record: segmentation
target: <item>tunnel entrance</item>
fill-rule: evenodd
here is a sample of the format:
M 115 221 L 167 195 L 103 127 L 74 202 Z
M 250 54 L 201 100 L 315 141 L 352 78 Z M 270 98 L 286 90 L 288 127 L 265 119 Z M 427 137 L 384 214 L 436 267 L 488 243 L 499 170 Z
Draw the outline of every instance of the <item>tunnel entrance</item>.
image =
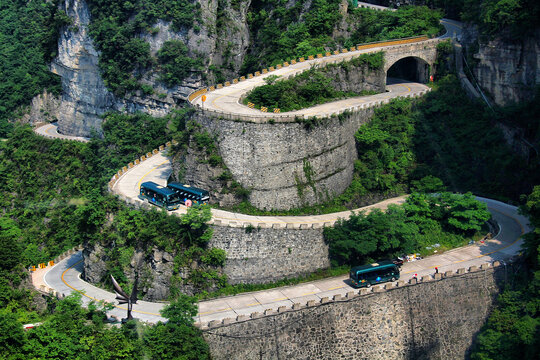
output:
M 396 62 L 388 69 L 387 74 L 387 84 L 389 78 L 394 78 L 417 82 L 422 83 L 427 83 L 429 75 L 429 64 L 425 61 L 417 57 L 406 57 L 401 59 Z

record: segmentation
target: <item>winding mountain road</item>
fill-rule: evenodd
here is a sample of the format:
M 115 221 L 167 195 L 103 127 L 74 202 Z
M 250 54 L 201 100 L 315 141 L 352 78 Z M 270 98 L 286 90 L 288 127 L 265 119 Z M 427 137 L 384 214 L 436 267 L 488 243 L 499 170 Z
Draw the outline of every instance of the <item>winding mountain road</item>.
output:
M 526 218 L 518 214 L 516 207 L 498 201 L 482 198 L 477 198 L 487 204 L 490 212 L 501 228 L 491 239 L 449 251 L 420 260 L 403 264 L 401 274 L 401 280 L 409 280 L 415 273 L 420 278 L 426 275 L 433 275 L 435 266 L 442 273 L 472 266 L 477 266 L 497 260 L 503 262 L 519 253 L 522 245 L 521 235 L 531 230 Z M 291 307 L 295 303 L 305 303 L 310 300 L 320 301 L 323 297 L 331 298 L 337 294 L 343 295 L 354 290 L 349 284 L 345 275 L 301 284 L 199 302 L 198 307 L 199 311 L 195 321 L 203 326 L 213 320 L 221 320 L 271 309 L 276 310 L 282 306 Z M 102 300 L 114 303 L 115 294 L 96 287 L 80 279 L 82 268 L 82 253 L 78 252 L 49 268 L 47 272 L 35 273 L 34 276 L 42 276 L 42 279 L 34 279 L 34 283 L 43 283 L 65 295 L 75 291 L 82 292 L 85 305 L 93 300 Z M 139 301 L 133 308 L 133 316 L 143 321 L 155 323 L 164 320 L 158 313 L 165 303 L 158 303 Z M 108 313 L 119 318 L 125 317 L 126 311 L 125 306 L 116 306 Z
M 57 123 L 49 123 L 38 126 L 33 130 L 40 135 L 46 137 L 65 140 L 70 140 L 83 142 L 87 142 L 91 139 L 84 137 L 67 135 L 59 133 Z
M 434 274 L 434 267 L 438 267 L 441 273 L 499 260 L 503 261 L 518 254 L 522 244 L 521 235 L 530 230 L 527 219 L 518 214 L 516 207 L 489 199 L 477 198 L 487 204 L 500 229 L 493 239 L 456 249 L 421 260 L 404 264 L 402 268 L 402 279 L 407 280 L 415 274 L 419 277 Z M 271 309 L 277 310 L 281 306 L 291 307 L 295 303 L 304 303 L 310 300 L 318 301 L 322 298 L 354 291 L 347 282 L 347 275 L 317 281 L 201 302 L 198 305 L 199 312 L 196 321 L 202 325 L 214 320 L 219 320 Z M 77 252 L 53 266 L 32 274 L 34 284 L 38 287 L 42 284 L 65 295 L 75 291 L 83 293 L 83 299 L 86 304 L 91 301 L 100 300 L 114 303 L 115 295 L 81 280 L 82 267 L 82 252 Z M 142 181 L 152 181 L 165 185 L 171 171 L 171 165 L 164 150 L 128 170 L 115 182 L 112 190 L 127 202 L 138 203 L 139 186 Z M 243 226 L 247 224 L 272 227 L 276 225 L 299 228 L 303 226 L 320 227 L 333 224 L 338 218 L 348 218 L 350 211 L 317 216 L 253 216 L 212 209 L 214 225 Z M 209 93 L 203 108 L 234 114 L 261 114 L 258 110 L 251 109 L 239 103 L 240 97 L 251 89 L 264 83 L 264 76 L 258 76 Z M 427 87 L 419 83 L 402 82 L 389 84 L 386 93 L 343 100 L 293 112 L 290 114 L 305 116 L 329 114 L 343 108 L 425 91 Z M 164 321 L 159 312 L 165 304 L 140 301 L 133 308 L 134 317 L 149 322 Z M 273 75 L 288 76 L 297 74 L 313 64 L 345 59 L 355 54 L 348 53 L 299 63 L 273 71 Z M 87 139 L 58 134 L 53 123 L 37 128 L 36 132 L 45 136 L 83 141 Z M 443 38 L 460 36 L 461 26 L 458 22 L 442 19 L 447 31 Z M 359 210 L 378 208 L 384 209 L 391 203 L 400 203 L 405 200 L 401 197 L 382 202 Z M 119 318 L 124 317 L 127 310 L 122 306 L 116 306 L 108 313 Z M 203 106 L 201 98 L 197 96 L 192 102 L 197 106 Z M 187 212 L 184 207 L 174 212 L 178 215 Z M 373 48 L 368 51 L 378 50 Z

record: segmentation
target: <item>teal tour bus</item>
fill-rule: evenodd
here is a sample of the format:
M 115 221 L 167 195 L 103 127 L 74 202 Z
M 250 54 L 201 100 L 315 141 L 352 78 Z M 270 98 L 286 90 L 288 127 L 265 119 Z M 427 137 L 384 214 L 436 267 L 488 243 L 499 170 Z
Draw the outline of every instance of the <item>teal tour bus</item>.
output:
M 166 186 L 177 194 L 181 202 L 187 206 L 196 205 L 207 204 L 209 200 L 209 192 L 206 190 L 200 189 L 186 184 L 182 184 L 178 182 L 171 182 Z
M 140 188 L 140 198 L 153 204 L 167 209 L 168 210 L 175 210 L 179 208 L 181 203 L 180 199 L 177 193 L 167 187 L 166 187 L 150 181 L 141 183 Z
M 400 274 L 400 267 L 392 261 L 389 260 L 381 261 L 380 262 L 367 265 L 353 267 L 350 271 L 350 281 L 354 287 L 369 287 L 372 285 L 384 282 L 399 280 Z

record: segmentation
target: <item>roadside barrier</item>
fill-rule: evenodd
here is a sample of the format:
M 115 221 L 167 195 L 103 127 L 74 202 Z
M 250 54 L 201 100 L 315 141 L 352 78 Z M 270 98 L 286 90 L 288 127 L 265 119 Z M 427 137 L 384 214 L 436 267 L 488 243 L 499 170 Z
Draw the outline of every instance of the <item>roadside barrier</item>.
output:
M 178 143 L 174 141 L 170 141 L 163 145 L 160 145 L 158 149 L 155 149 L 145 155 L 143 155 L 139 158 L 128 164 L 128 166 L 125 166 L 114 175 L 110 180 L 108 184 L 108 188 L 109 192 L 112 192 L 113 188 L 116 183 L 128 170 L 152 157 L 154 155 L 158 154 L 159 152 L 164 150 L 172 145 L 176 145 Z
M 81 250 L 82 250 L 82 245 L 80 245 L 68 250 L 54 258 L 54 259 L 47 262 L 38 264 L 38 269 L 46 269 L 47 267 L 51 267 L 67 257 Z M 50 295 L 59 298 L 63 297 L 55 290 L 45 285 L 40 285 L 39 287 L 35 286 L 36 290 L 40 292 L 45 295 Z M 31 266 L 28 270 L 31 275 L 37 271 L 36 266 Z
M 203 330 L 209 330 L 232 324 L 258 319 L 269 316 L 274 316 L 288 312 L 301 310 L 314 307 L 323 306 L 338 302 L 348 302 L 362 296 L 389 291 L 409 286 L 414 286 L 435 281 L 440 281 L 446 278 L 455 277 L 470 273 L 485 272 L 489 270 L 493 270 L 502 265 L 498 260 L 491 263 L 485 263 L 480 266 L 472 266 L 467 269 L 461 268 L 456 271 L 448 271 L 443 274 L 439 273 L 424 276 L 420 279 L 412 278 L 407 281 L 403 280 L 381 284 L 368 288 L 362 288 L 351 291 L 338 293 L 332 296 L 324 297 L 318 300 L 309 300 L 305 303 L 293 303 L 290 307 L 286 306 L 280 306 L 276 309 L 267 309 L 262 312 L 254 312 L 248 315 L 239 315 L 234 318 L 227 318 L 220 320 L 214 320 L 207 322 L 196 322 L 194 325 Z
M 385 41 L 381 41 L 362 44 L 359 44 L 354 47 L 344 48 L 340 50 L 328 51 L 323 54 L 311 55 L 308 56 L 307 60 L 303 57 L 296 59 L 291 59 L 290 62 L 285 62 L 282 64 L 278 64 L 274 67 L 265 68 L 252 74 L 247 74 L 247 79 L 251 79 L 258 76 L 265 75 L 279 69 L 307 61 L 312 61 L 326 57 L 343 54 L 349 54 L 353 52 L 380 47 L 399 47 L 408 45 L 412 45 L 419 42 L 438 42 L 443 40 L 437 38 L 431 39 L 426 36 L 418 36 L 414 37 L 411 37 Z M 223 83 L 218 85 L 200 89 L 194 91 L 188 95 L 189 102 L 193 105 L 193 101 L 199 97 L 207 93 L 224 87 Z M 225 82 L 225 86 L 230 86 L 246 79 L 244 75 L 239 79 L 232 79 L 232 85 L 230 81 Z M 354 55 L 346 60 L 352 60 L 355 56 L 359 56 L 366 53 L 365 52 Z M 213 111 L 211 110 L 205 109 L 205 111 Z M 412 95 L 417 97 L 417 94 Z

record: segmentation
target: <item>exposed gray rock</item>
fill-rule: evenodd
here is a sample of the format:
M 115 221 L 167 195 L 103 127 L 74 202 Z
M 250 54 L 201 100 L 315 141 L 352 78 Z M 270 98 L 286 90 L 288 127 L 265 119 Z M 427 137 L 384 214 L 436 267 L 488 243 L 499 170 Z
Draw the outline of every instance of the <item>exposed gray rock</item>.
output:
M 536 29 L 535 36 L 525 38 L 519 41 L 509 41 L 499 37 L 487 42 L 480 42 L 478 49 L 472 56 L 479 62 L 474 65 L 473 73 L 480 86 L 493 100 L 496 104 L 502 106 L 529 100 L 534 96 L 535 88 L 540 82 L 540 29 Z M 472 44 L 478 32 L 473 28 L 467 28 L 463 39 L 466 44 Z
M 208 157 L 205 152 L 190 146 L 187 150 L 185 155 L 174 158 L 172 164 L 173 170 L 172 181 L 178 181 L 184 183 L 203 189 L 210 189 L 212 195 L 210 199 L 210 203 L 217 204 L 222 207 L 228 207 L 240 203 L 242 200 L 230 192 L 230 180 L 221 180 L 219 176 L 224 173 L 225 169 L 220 166 L 212 166 L 207 159 Z
M 105 253 L 105 248 L 99 244 L 86 244 L 83 251 L 84 267 L 82 277 L 85 281 L 92 283 L 97 284 L 102 280 L 105 275 L 107 271 L 106 262 L 108 258 Z
M 55 115 L 58 119 L 59 132 L 70 135 L 88 136 L 95 130 L 99 135 L 102 131 L 102 120 L 101 115 L 110 110 L 131 113 L 141 111 L 157 117 L 164 116 L 179 103 L 184 102 L 192 91 L 203 86 L 203 81 L 215 82 L 214 74 L 207 69 L 212 65 L 226 66 L 222 75 L 228 78 L 234 77 L 242 63 L 249 43 L 249 33 L 247 27 L 246 16 L 250 1 L 241 2 L 236 10 L 227 1 L 220 14 L 224 14 L 224 27 L 216 29 L 218 9 L 218 0 L 207 1 L 197 0 L 201 3 L 202 22 L 191 29 L 173 32 L 168 22 L 160 21 L 154 26 L 158 31 L 152 34 L 140 34 L 141 38 L 147 40 L 154 56 L 166 41 L 174 39 L 184 41 L 189 49 L 189 56 L 198 57 L 204 60 L 203 71 L 194 73 L 177 86 L 167 87 L 159 81 L 154 69 L 150 69 L 143 77 L 141 81 L 154 89 L 154 93 L 146 96 L 140 92 L 121 98 L 116 98 L 106 87 L 101 77 L 98 65 L 99 55 L 88 32 L 90 17 L 88 6 L 84 0 L 63 0 L 62 8 L 73 20 L 73 24 L 62 29 L 58 45 L 58 55 L 51 65 L 51 70 L 61 76 L 63 92 L 59 108 Z M 33 110 L 32 121 L 43 121 L 36 115 L 40 104 L 35 104 L 37 110 Z
M 51 65 L 51 70 L 61 76 L 63 92 L 58 115 L 58 129 L 60 133 L 79 136 L 89 136 L 92 131 L 101 132 L 102 114 L 111 108 L 114 102 L 114 96 L 107 90 L 99 72 L 98 63 L 98 54 L 88 33 L 88 26 L 90 19 L 89 8 L 84 0 L 64 0 L 63 9 L 73 20 L 73 25 L 63 28 L 58 43 L 58 55 Z
M 495 102 L 499 105 L 504 105 L 529 100 L 534 96 L 535 86 L 540 83 L 540 30 L 538 30 L 536 36 L 524 39 L 522 42 L 514 44 L 502 41 L 498 39 L 482 45 L 474 57 L 480 61 L 475 67 L 475 75 L 479 82 L 482 88 L 487 90 L 492 96 Z
M 225 266 L 216 270 L 225 273 L 230 284 L 249 283 L 254 284 L 276 281 L 286 278 L 293 278 L 329 267 L 328 247 L 324 241 L 322 229 L 307 229 L 235 228 L 220 226 L 213 226 L 213 235 L 207 246 L 224 250 L 227 255 Z M 136 249 L 130 259 L 130 263 L 122 269 L 127 278 L 133 282 L 137 271 L 139 275 L 139 288 L 144 300 L 165 300 L 169 297 L 174 269 L 174 259 L 175 255 L 154 247 L 150 250 Z M 83 279 L 95 284 L 102 282 L 107 272 L 106 264 L 110 261 L 105 252 L 112 250 L 99 245 L 85 244 Z M 180 268 L 175 276 L 180 280 L 174 283 L 182 293 L 192 295 L 201 291 L 188 282 L 193 270 L 205 270 L 205 265 L 193 262 Z M 215 287 L 210 283 L 210 288 L 205 290 L 211 290 Z
M 33 98 L 30 108 L 28 113 L 21 118 L 22 122 L 33 124 L 40 123 L 44 123 L 53 122 L 57 120 L 61 101 L 60 97 L 54 95 L 50 93 L 45 90 L 43 93 Z

